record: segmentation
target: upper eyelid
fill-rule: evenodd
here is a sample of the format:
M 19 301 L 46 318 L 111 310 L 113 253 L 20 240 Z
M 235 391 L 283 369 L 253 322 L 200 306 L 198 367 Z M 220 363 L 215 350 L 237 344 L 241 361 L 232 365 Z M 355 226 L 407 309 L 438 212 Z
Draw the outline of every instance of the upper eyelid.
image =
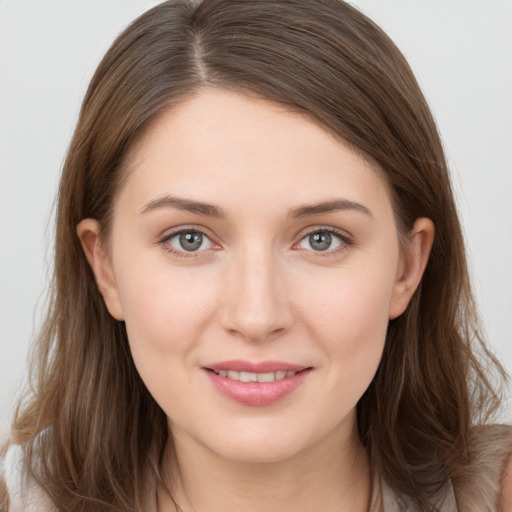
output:
M 331 226 L 323 225 L 318 226 L 311 226 L 300 231 L 296 236 L 297 241 L 300 241 L 313 233 L 318 232 L 327 232 L 339 236 L 343 240 L 352 242 L 353 236 L 345 230 Z
M 172 253 L 176 256 L 191 258 L 197 258 L 202 256 L 204 257 L 210 250 L 218 250 L 218 247 L 221 245 L 214 236 L 210 235 L 208 230 L 202 227 L 194 226 L 180 226 L 166 230 L 165 230 L 163 234 L 157 238 L 156 243 L 157 245 L 164 246 L 166 251 Z M 194 251 L 188 251 L 175 247 L 170 241 L 175 237 L 184 232 L 195 232 L 199 233 L 208 239 L 212 245 L 212 246 L 202 250 Z
M 205 236 L 213 242 L 218 244 L 218 237 L 212 234 L 211 231 L 203 227 L 194 225 L 185 225 L 181 226 L 178 226 L 174 228 L 170 228 L 163 231 L 163 232 L 158 238 L 159 242 L 163 241 L 168 240 L 181 233 L 186 232 L 196 232 L 200 233 Z
M 326 258 L 338 255 L 344 252 L 354 245 L 354 241 L 351 235 L 344 230 L 330 226 L 323 227 L 312 227 L 308 231 L 300 233 L 300 237 L 293 244 L 292 249 L 301 252 L 310 253 L 316 257 Z M 323 251 L 316 251 L 312 249 L 303 248 L 299 247 L 299 244 L 310 235 L 318 232 L 327 232 L 338 238 L 340 243 L 339 246 Z

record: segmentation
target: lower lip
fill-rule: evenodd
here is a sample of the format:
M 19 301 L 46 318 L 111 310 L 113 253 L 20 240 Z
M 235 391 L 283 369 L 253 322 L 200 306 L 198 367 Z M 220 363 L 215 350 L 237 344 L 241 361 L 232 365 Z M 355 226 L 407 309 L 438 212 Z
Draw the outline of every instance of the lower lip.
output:
M 205 370 L 212 383 L 219 392 L 225 396 L 241 404 L 253 406 L 263 406 L 272 404 L 279 401 L 297 389 L 304 381 L 311 369 L 306 369 L 290 377 L 275 381 L 262 383 L 252 382 L 247 383 L 230 379 L 219 375 L 209 370 Z

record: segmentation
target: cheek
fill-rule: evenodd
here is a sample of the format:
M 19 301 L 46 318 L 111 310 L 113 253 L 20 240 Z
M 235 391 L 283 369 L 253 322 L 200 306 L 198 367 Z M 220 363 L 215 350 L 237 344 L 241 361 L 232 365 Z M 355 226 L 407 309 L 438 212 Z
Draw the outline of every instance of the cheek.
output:
M 128 336 L 133 356 L 138 367 L 155 364 L 170 365 L 178 354 L 182 363 L 187 354 L 196 344 L 204 327 L 210 320 L 215 303 L 215 289 L 210 280 L 202 278 L 201 272 L 176 269 L 164 264 L 127 265 L 119 270 L 118 283 Z M 138 268 L 137 272 L 133 273 L 133 268 Z
M 331 275 L 319 280 L 317 275 L 315 286 L 308 286 L 311 292 L 301 298 L 303 304 L 304 322 L 312 339 L 316 339 L 323 353 L 329 369 L 329 381 L 332 386 L 347 394 L 347 399 L 356 401 L 363 394 L 373 377 L 381 359 L 386 337 L 390 304 L 394 282 L 394 274 L 389 270 L 394 268 L 383 263 L 379 265 L 366 265 L 356 268 L 341 268 Z M 297 289 L 296 297 L 301 293 Z
M 371 265 L 371 261 L 365 260 L 356 264 L 344 266 L 322 274 L 316 273 L 310 277 L 305 276 L 308 282 L 303 281 L 294 292 L 295 296 L 300 296 L 303 308 L 311 326 L 325 330 L 327 339 L 354 339 L 364 338 L 375 330 L 381 332 L 387 326 L 390 306 L 395 280 L 395 272 L 396 264 L 391 258 L 388 264 L 384 258 L 377 264 Z
M 210 322 L 215 300 L 213 288 L 199 276 L 190 272 L 170 272 L 168 266 L 149 265 L 136 275 L 143 275 L 144 279 L 139 279 L 130 272 L 119 276 L 119 285 L 131 354 L 138 372 L 149 391 L 168 416 L 197 414 L 195 403 L 187 399 L 188 395 L 183 393 L 183 388 L 188 388 L 192 394 L 196 382 L 191 379 L 197 367 L 197 348 L 206 327 Z
M 324 303 L 324 307 L 319 303 L 310 310 L 311 320 L 309 324 L 313 330 L 322 331 L 315 337 L 321 340 L 331 357 L 347 363 L 351 361 L 356 363 L 354 367 L 362 369 L 368 363 L 372 368 L 380 357 L 385 339 L 388 322 L 389 300 L 389 294 L 379 290 L 375 290 L 373 286 L 365 287 L 359 282 L 354 287 L 347 282 L 344 287 L 333 291 L 330 295 L 330 300 Z

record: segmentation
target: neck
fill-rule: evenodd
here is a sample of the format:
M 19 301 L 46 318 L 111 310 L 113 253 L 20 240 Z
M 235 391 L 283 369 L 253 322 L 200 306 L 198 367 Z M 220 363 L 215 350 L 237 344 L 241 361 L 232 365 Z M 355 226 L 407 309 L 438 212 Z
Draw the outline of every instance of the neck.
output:
M 162 472 L 175 500 L 183 512 L 238 512 L 242 510 L 250 512 L 266 512 L 270 510 L 301 512 L 316 510 L 327 512 L 349 511 L 354 512 L 366 512 L 369 507 L 371 488 L 371 478 L 367 454 L 354 429 L 343 442 L 337 437 L 323 441 L 321 446 L 313 446 L 283 461 L 259 463 L 243 463 L 226 460 L 191 442 L 180 439 L 179 434 L 174 436 L 175 446 L 168 445 L 166 458 L 162 467 Z M 172 512 L 176 510 L 163 486 L 159 490 L 159 512 Z M 171 470 L 177 465 L 179 471 Z

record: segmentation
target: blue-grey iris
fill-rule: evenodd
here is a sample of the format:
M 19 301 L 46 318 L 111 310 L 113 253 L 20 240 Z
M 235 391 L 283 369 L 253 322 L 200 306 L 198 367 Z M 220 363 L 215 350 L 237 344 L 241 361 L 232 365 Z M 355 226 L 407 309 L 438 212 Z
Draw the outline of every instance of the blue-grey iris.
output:
M 332 241 L 332 235 L 328 232 L 323 231 L 319 232 L 316 232 L 310 235 L 309 236 L 309 241 L 311 248 L 317 251 L 324 251 L 330 248 Z

